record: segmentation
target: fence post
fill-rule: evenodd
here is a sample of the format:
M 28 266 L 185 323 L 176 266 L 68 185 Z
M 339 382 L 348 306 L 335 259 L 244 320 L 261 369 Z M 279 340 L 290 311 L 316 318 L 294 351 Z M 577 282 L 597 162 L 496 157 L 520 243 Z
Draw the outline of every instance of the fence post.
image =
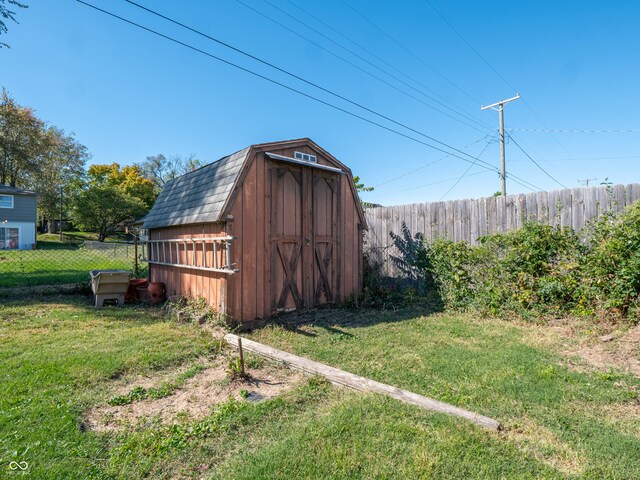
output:
M 133 234 L 134 242 L 134 274 L 137 279 L 139 275 L 138 256 L 138 244 L 137 235 Z

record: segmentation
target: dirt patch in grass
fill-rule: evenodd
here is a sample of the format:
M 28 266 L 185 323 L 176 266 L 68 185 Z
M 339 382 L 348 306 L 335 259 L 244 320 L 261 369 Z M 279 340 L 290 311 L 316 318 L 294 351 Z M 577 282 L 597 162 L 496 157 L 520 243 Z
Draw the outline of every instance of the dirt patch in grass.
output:
M 585 342 L 580 342 L 576 345 L 562 351 L 569 356 L 577 356 L 589 366 L 598 370 L 602 370 L 617 369 L 634 375 L 640 377 L 640 327 L 634 327 L 625 332 L 618 335 L 612 334 L 596 336 Z M 605 342 L 602 338 L 608 338 Z
M 528 453 L 538 460 L 556 469 L 565 474 L 572 475 L 577 475 L 583 472 L 585 460 L 578 455 L 569 445 L 559 440 L 555 434 L 548 429 L 525 417 L 519 420 L 517 424 L 505 429 L 505 433 L 509 439 L 513 441 L 521 451 Z
M 196 420 L 206 417 L 214 406 L 231 398 L 249 401 L 258 401 L 274 397 L 290 390 L 301 381 L 302 375 L 280 366 L 266 363 L 258 368 L 246 367 L 247 377 L 243 379 L 231 379 L 229 373 L 228 358 L 223 356 L 188 380 L 174 392 L 162 398 L 140 400 L 124 405 L 105 405 L 89 410 L 86 414 L 86 425 L 94 431 L 107 431 L 122 430 L 135 425 L 142 421 L 158 420 L 166 424 L 185 418 Z M 120 394 L 138 387 L 148 388 L 160 386 L 166 374 L 159 378 L 142 378 L 137 383 L 121 384 L 114 389 L 114 393 Z
M 583 320 L 573 319 L 554 320 L 547 325 L 531 326 L 527 340 L 534 344 L 553 347 L 568 358 L 567 362 L 569 367 L 577 371 L 592 370 L 607 371 L 613 369 L 629 373 L 640 377 L 640 325 L 628 329 L 624 326 L 609 324 L 596 324 Z

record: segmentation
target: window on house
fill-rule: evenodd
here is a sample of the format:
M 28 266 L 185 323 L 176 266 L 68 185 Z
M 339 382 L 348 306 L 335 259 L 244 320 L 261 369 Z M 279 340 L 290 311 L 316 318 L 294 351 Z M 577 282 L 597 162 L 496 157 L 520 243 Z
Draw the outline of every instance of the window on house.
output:
M 312 155 L 296 151 L 294 153 L 294 158 L 305 161 L 313 163 L 317 163 L 317 157 L 314 155 Z
M 0 227 L 0 249 L 17 249 L 19 246 L 19 229 L 15 227 Z
M 0 195 L 0 208 L 13 208 L 14 206 L 14 197 L 11 195 Z

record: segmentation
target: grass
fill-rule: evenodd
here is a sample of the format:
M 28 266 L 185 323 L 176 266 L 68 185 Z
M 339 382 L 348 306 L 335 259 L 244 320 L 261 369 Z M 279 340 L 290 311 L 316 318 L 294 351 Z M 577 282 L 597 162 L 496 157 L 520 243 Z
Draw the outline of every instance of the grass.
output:
M 36 250 L 6 250 L 0 251 L 0 288 L 9 287 L 79 283 L 88 283 L 89 271 L 95 269 L 123 269 L 133 271 L 135 254 L 133 245 L 121 245 L 103 250 L 93 250 L 74 245 L 60 243 L 55 236 L 47 235 L 40 235 L 38 241 Z M 52 237 L 52 240 L 41 240 L 44 238 Z
M 45 297 L 38 301 L 11 301 L 0 306 L 0 476 L 6 473 L 9 460 L 28 460 L 31 478 L 122 478 L 285 478 L 640 478 L 640 416 L 637 378 L 617 372 L 574 371 L 551 343 L 537 340 L 540 327 L 442 314 L 423 316 L 420 310 L 342 312 L 337 316 L 320 314 L 313 325 L 265 328 L 251 335 L 255 339 L 366 376 L 465 407 L 500 420 L 506 427 L 503 432 L 490 432 L 454 418 L 408 406 L 386 398 L 332 387 L 316 378 L 283 396 L 261 402 L 231 401 L 218 405 L 202 420 L 180 419 L 168 426 L 151 419 L 120 433 L 99 433 L 83 428 L 83 411 L 112 400 L 114 378 L 189 368 L 201 355 L 216 355 L 218 344 L 195 325 L 167 322 L 156 310 L 135 308 L 94 310 L 83 297 Z
M 63 231 L 64 235 L 70 237 L 80 240 L 98 241 L 98 234 L 94 232 L 70 231 Z M 122 233 L 118 232 L 107 236 L 105 240 L 107 242 L 132 242 L 132 236 L 126 233 Z M 37 239 L 47 241 L 59 241 L 59 234 L 39 234 Z

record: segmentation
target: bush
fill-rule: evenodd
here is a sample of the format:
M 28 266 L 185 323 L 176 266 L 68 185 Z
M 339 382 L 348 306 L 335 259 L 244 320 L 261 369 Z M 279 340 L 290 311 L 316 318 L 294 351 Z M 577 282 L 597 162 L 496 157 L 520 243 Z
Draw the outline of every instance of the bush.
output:
M 580 302 L 585 308 L 616 315 L 627 316 L 631 314 L 637 319 L 639 315 L 640 275 L 640 202 L 635 202 L 618 215 L 611 213 L 604 216 L 590 228 L 590 248 L 584 267 L 585 272 L 580 291 Z
M 636 202 L 620 213 L 608 213 L 578 233 L 568 227 L 557 227 L 528 222 L 519 230 L 491 235 L 481 239 L 479 246 L 471 247 L 464 242 L 455 243 L 445 239 L 437 239 L 420 249 L 414 245 L 419 236 L 412 237 L 403 227 L 403 235 L 393 238 L 404 257 L 395 263 L 409 278 L 421 282 L 436 293 L 445 308 L 457 310 L 472 310 L 484 314 L 504 316 L 515 315 L 522 317 L 536 316 L 595 315 L 624 317 L 638 319 L 640 312 L 640 202 Z
M 530 311 L 544 314 L 563 312 L 570 308 L 577 283 L 576 276 L 576 257 L 582 254 L 583 249 L 577 236 L 571 229 L 531 223 L 526 223 L 520 230 L 483 237 L 479 247 L 470 247 L 464 242 L 457 243 L 442 239 L 434 241 L 428 248 L 434 283 L 446 307 L 454 309 L 472 309 L 487 314 L 498 315 L 512 313 L 523 315 Z

